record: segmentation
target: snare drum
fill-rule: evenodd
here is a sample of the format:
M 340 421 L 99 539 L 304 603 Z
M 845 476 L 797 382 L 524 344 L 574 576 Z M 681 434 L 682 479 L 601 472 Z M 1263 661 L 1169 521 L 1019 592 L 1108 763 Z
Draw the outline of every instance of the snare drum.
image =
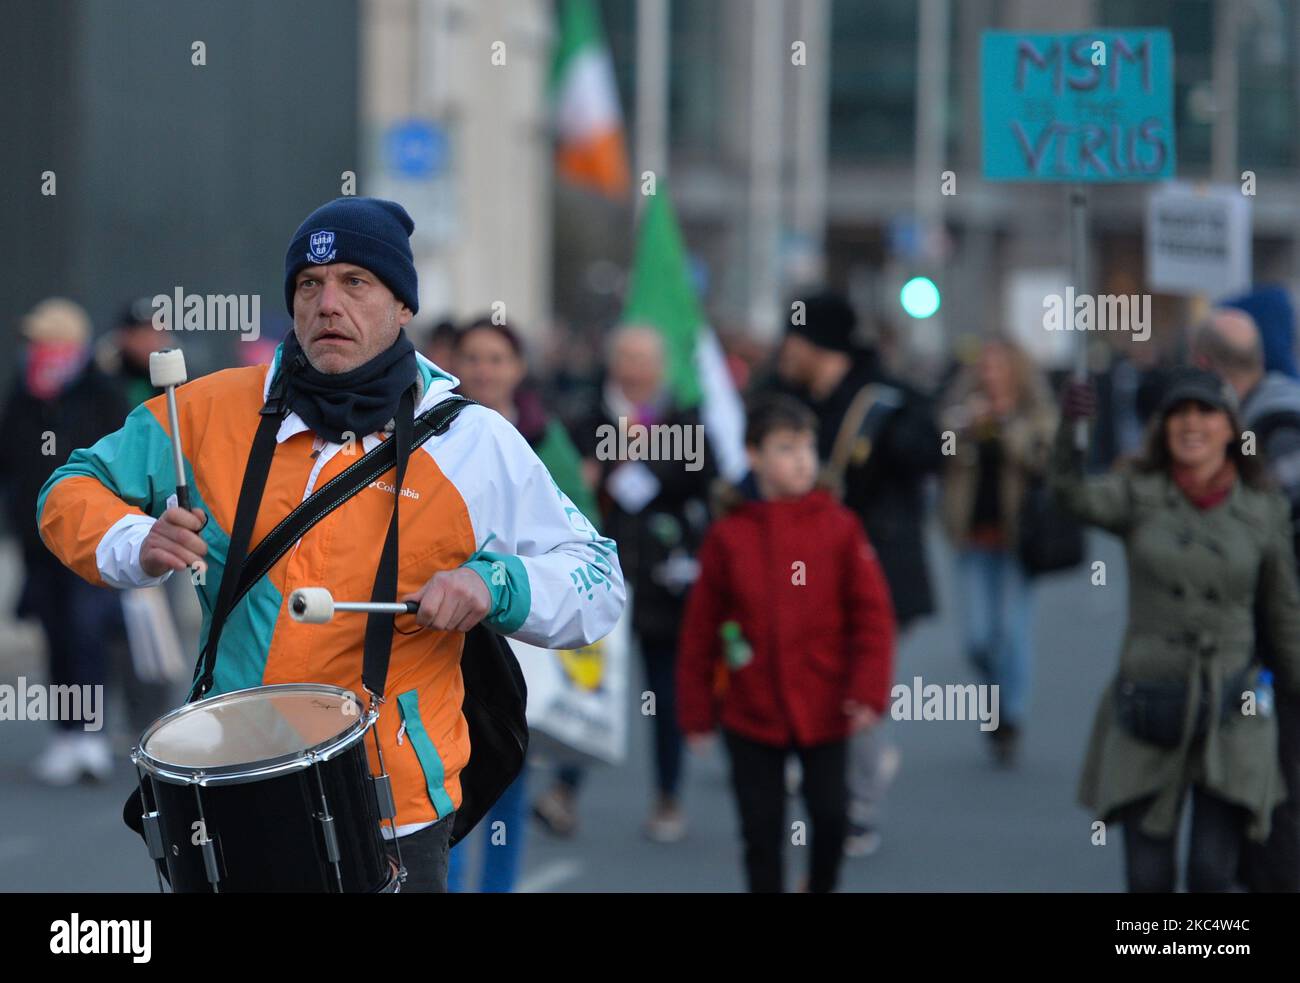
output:
M 375 892 L 396 889 L 396 868 L 386 853 L 380 823 L 380 798 L 368 764 L 363 738 L 377 719 L 377 711 L 363 712 L 352 694 L 338 687 L 315 684 L 282 684 L 245 689 L 203 699 L 164 715 L 146 730 L 132 756 L 139 772 L 145 807 L 146 840 L 176 892 Z

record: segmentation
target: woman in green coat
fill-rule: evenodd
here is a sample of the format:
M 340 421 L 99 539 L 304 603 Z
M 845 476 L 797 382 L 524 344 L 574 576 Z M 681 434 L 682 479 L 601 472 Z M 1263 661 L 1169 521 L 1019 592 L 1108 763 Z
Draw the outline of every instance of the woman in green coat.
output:
M 1091 415 L 1094 398 L 1086 385 L 1068 387 L 1049 476 L 1060 502 L 1082 519 L 1124 539 L 1129 583 L 1128 620 L 1117 673 L 1099 703 L 1079 790 L 1080 801 L 1102 820 L 1122 824 L 1129 891 L 1172 892 L 1177 883 L 1176 836 L 1182 805 L 1190 792 L 1192 821 L 1186 885 L 1190 891 L 1231 890 L 1243 837 L 1265 839 L 1274 807 L 1286 797 L 1278 762 L 1276 723 L 1269 706 L 1271 694 L 1255 660 L 1257 626 L 1277 658 L 1278 685 L 1300 692 L 1300 599 L 1291 551 L 1291 525 L 1286 500 L 1266 486 L 1262 465 L 1237 423 L 1235 394 L 1215 375 L 1198 369 L 1181 369 L 1172 376 L 1150 432 L 1146 456 L 1132 468 L 1086 479 L 1073 440 L 1073 420 Z

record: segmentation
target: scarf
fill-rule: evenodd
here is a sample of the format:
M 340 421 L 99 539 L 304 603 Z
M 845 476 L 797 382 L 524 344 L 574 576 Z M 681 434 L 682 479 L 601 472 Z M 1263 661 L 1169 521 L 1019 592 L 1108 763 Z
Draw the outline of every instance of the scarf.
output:
M 313 431 L 330 442 L 343 443 L 345 434 L 350 433 L 357 439 L 383 429 L 395 416 L 401 394 L 416 381 L 418 374 L 414 345 L 400 329 L 393 345 L 367 362 L 347 372 L 335 374 L 322 373 L 311 366 L 303 354 L 295 334 L 291 331 L 284 340 L 280 364 L 287 368 L 285 399 L 291 409 L 299 414 Z
M 28 343 L 25 365 L 25 382 L 28 392 L 38 400 L 46 401 L 57 397 L 83 368 L 89 353 L 88 347 L 81 342 L 71 341 L 40 341 Z
M 1173 465 L 1171 469 L 1172 479 L 1186 497 L 1198 510 L 1205 511 L 1219 504 L 1228 497 L 1237 479 L 1237 469 L 1235 463 L 1229 458 L 1225 458 L 1223 465 L 1212 475 L 1199 484 L 1188 469 Z
M 530 387 L 520 386 L 514 394 L 515 414 L 515 426 L 531 446 L 536 448 L 545 437 L 549 422 L 540 395 Z
M 604 386 L 603 395 L 605 406 L 611 416 L 616 422 L 623 418 L 628 425 L 639 424 L 649 426 L 662 421 L 670 415 L 672 408 L 669 391 L 665 388 L 660 390 L 650 403 L 636 404 L 627 398 L 618 386 L 610 379 Z

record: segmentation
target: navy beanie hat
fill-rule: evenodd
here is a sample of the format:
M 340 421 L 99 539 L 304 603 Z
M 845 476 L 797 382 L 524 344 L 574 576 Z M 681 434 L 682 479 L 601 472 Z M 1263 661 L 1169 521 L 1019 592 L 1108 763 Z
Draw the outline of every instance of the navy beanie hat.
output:
M 285 297 L 288 310 L 292 316 L 296 274 L 305 267 L 339 262 L 352 263 L 373 272 L 413 313 L 418 312 L 418 282 L 409 241 L 415 223 L 399 203 L 378 198 L 345 196 L 336 199 L 312 211 L 295 233 L 285 256 Z

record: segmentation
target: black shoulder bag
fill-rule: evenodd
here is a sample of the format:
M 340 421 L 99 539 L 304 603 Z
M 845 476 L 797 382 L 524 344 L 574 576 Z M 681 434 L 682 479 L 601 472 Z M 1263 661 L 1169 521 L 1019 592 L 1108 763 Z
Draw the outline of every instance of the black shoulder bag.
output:
M 444 434 L 459 413 L 474 402 L 458 395 L 447 399 L 412 421 L 413 397 L 410 389 L 403 395 L 396 418 L 395 433 L 308 497 L 276 526 L 250 554 L 247 549 L 276 446 L 275 438 L 285 413 L 282 376 L 263 408 L 243 479 L 225 567 L 204 650 L 197 664 L 189 702 L 202 697 L 211 689 L 221 631 L 230 612 L 290 547 L 318 522 L 372 482 L 396 467 L 395 488 L 400 490 L 409 454 L 433 436 Z M 456 810 L 451 839 L 453 845 L 470 832 L 522 770 L 528 739 L 525 680 L 507 641 L 481 624 L 467 632 L 461 662 L 464 690 L 463 707 L 471 743 L 471 759 L 461 771 L 462 805 Z M 394 627 L 391 615 L 370 614 L 367 621 L 362 678 L 364 688 L 382 701 Z M 391 602 L 396 596 L 398 545 L 397 507 L 401 496 L 397 494 L 376 577 L 371 600 Z M 123 808 L 125 824 L 143 836 L 141 795 L 138 786 Z
M 1075 568 L 1084 561 L 1085 535 L 1082 523 L 1067 511 L 1059 507 L 1046 481 L 1040 474 L 1027 475 L 1023 498 L 1017 518 L 1018 528 L 1018 556 L 1027 574 L 1031 577 Z

